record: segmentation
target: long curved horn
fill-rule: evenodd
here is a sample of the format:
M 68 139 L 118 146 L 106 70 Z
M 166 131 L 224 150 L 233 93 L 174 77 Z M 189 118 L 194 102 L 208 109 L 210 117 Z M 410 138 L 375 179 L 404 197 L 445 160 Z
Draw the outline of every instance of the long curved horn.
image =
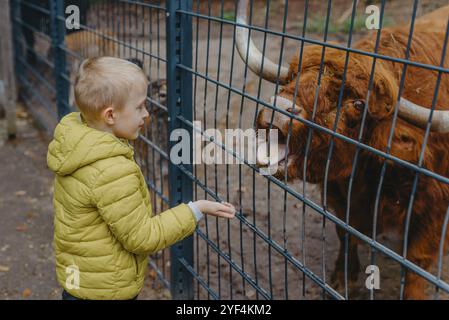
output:
M 399 116 L 405 119 L 422 128 L 426 128 L 430 114 L 431 110 L 427 108 L 418 105 L 404 98 L 401 98 L 398 113 Z M 438 132 L 445 133 L 449 132 L 449 111 L 445 110 L 434 110 L 431 125 L 431 129 Z
M 272 82 L 276 82 L 278 78 L 278 65 L 274 63 L 266 57 L 264 57 L 254 44 L 251 38 L 248 39 L 249 29 L 244 27 L 237 26 L 236 31 L 236 43 L 237 49 L 242 59 L 252 71 L 267 80 Z M 248 3 L 247 0 L 239 0 L 237 10 L 237 23 L 244 25 L 248 25 L 247 20 Z M 279 73 L 279 83 L 283 85 L 288 82 L 288 68 L 281 66 Z M 248 49 L 248 59 L 246 59 L 247 51 Z M 263 64 L 263 71 L 262 68 L 262 62 Z

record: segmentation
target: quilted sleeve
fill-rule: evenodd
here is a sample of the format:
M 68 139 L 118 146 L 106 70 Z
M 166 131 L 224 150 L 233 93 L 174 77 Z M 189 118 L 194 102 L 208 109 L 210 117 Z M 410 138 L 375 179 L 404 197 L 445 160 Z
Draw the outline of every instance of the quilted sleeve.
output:
M 152 217 L 151 205 L 147 205 L 144 197 L 147 191 L 141 182 L 141 175 L 139 167 L 135 164 L 126 164 L 120 163 L 107 168 L 100 173 L 92 190 L 93 201 L 102 217 L 112 232 L 125 249 L 136 254 L 144 254 L 149 255 L 172 245 L 193 233 L 196 226 L 196 219 L 190 208 L 185 204 L 181 204 L 158 215 Z

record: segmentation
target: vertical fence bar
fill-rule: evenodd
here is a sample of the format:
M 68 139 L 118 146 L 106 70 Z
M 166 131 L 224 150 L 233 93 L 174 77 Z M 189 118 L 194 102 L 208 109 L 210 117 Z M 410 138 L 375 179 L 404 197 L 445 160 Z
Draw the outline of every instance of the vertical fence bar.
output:
M 50 9 L 51 29 L 52 49 L 54 61 L 54 75 L 56 91 L 56 99 L 58 118 L 59 119 L 70 112 L 70 108 L 68 104 L 68 89 L 69 89 L 67 81 L 64 79 L 63 74 L 66 73 L 66 58 L 65 51 L 60 47 L 64 44 L 65 38 L 65 33 L 66 33 L 64 20 L 58 19 L 58 15 L 64 17 L 64 0 L 50 0 Z
M 21 19 L 20 0 L 13 0 L 11 3 L 11 13 L 12 17 L 11 18 L 13 22 L 12 24 L 13 32 L 14 57 L 14 65 L 15 73 L 17 78 L 18 90 L 20 96 L 21 82 L 20 84 L 19 75 L 24 75 L 24 69 L 20 62 L 19 63 L 19 59 L 23 54 L 25 49 L 20 42 L 20 38 L 23 37 L 20 24 L 17 21 Z
M 166 22 L 167 60 L 167 103 L 169 114 L 169 133 L 181 129 L 186 129 L 189 133 L 190 146 L 192 146 L 192 129 L 182 123 L 177 117 L 181 116 L 187 120 L 192 121 L 192 73 L 177 68 L 178 63 L 190 68 L 192 64 L 192 18 L 188 15 L 175 13 L 177 9 L 190 11 L 192 7 L 191 0 L 175 0 L 167 2 Z M 182 260 L 192 267 L 193 263 L 193 237 L 191 236 L 171 247 L 170 253 L 171 259 L 171 293 L 173 299 L 193 299 L 193 277 L 184 266 Z M 192 199 L 193 194 L 192 181 L 182 173 L 180 169 L 170 161 L 169 171 L 170 207 L 186 202 Z M 188 171 L 192 173 L 192 160 L 189 164 L 182 164 Z M 177 142 L 169 141 L 170 150 Z
M 15 111 L 16 97 L 16 85 L 13 65 L 14 57 L 13 59 L 12 27 L 11 25 L 13 21 L 10 16 L 11 13 L 9 0 L 3 5 L 3 9 L 0 15 L 0 31 L 2 32 L 2 36 L 0 40 L 0 53 L 1 57 L 0 68 L 0 81 L 2 89 L 0 95 L 1 102 L 4 106 L 7 123 L 7 133 L 9 138 L 15 137 L 16 133 Z

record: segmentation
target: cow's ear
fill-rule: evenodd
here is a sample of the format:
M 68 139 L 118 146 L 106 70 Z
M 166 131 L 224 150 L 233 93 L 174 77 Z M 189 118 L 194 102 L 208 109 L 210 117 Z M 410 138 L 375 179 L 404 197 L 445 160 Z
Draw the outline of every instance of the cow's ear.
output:
M 391 147 L 391 154 L 401 159 L 418 165 L 423 146 L 425 132 L 424 130 L 413 126 L 399 118 L 394 131 L 392 144 Z M 436 170 L 435 163 L 438 163 L 435 158 L 432 149 L 426 146 L 424 152 L 424 166 L 432 171 Z
M 394 132 L 393 139 L 391 147 L 391 154 L 401 159 L 412 163 L 416 163 L 419 158 L 419 154 L 421 147 L 421 142 L 416 132 L 411 132 L 408 127 L 403 125 L 399 124 Z
M 423 144 L 424 130 L 414 127 L 402 119 L 398 118 L 393 133 L 390 152 L 391 155 L 400 159 L 414 164 L 418 164 Z M 380 151 L 386 152 L 391 126 L 391 119 L 385 119 L 384 121 L 380 121 L 371 129 L 368 145 Z M 424 166 L 430 170 L 434 170 L 435 160 L 433 152 L 430 148 L 426 147 L 424 158 Z M 374 158 L 383 163 L 386 159 L 384 157 L 371 152 L 367 152 Z M 393 164 L 395 163 L 390 160 L 387 160 Z
M 391 71 L 387 70 L 382 64 L 378 63 L 375 69 L 373 88 L 369 100 L 369 113 L 372 118 L 379 120 L 389 117 L 393 113 L 397 98 L 398 90 L 398 84 Z

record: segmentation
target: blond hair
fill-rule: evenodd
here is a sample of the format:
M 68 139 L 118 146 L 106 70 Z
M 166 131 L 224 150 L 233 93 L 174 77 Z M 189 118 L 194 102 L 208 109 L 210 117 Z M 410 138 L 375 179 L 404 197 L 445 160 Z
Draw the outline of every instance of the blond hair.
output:
M 103 56 L 105 57 L 96 57 L 87 59 L 82 62 L 75 80 L 74 87 L 75 102 L 77 107 L 85 118 L 92 120 L 99 120 L 100 113 L 107 107 L 112 107 L 117 110 L 121 110 L 125 105 L 128 99 L 132 87 L 141 84 L 147 85 L 147 79 L 142 69 L 132 62 L 119 58 Z

